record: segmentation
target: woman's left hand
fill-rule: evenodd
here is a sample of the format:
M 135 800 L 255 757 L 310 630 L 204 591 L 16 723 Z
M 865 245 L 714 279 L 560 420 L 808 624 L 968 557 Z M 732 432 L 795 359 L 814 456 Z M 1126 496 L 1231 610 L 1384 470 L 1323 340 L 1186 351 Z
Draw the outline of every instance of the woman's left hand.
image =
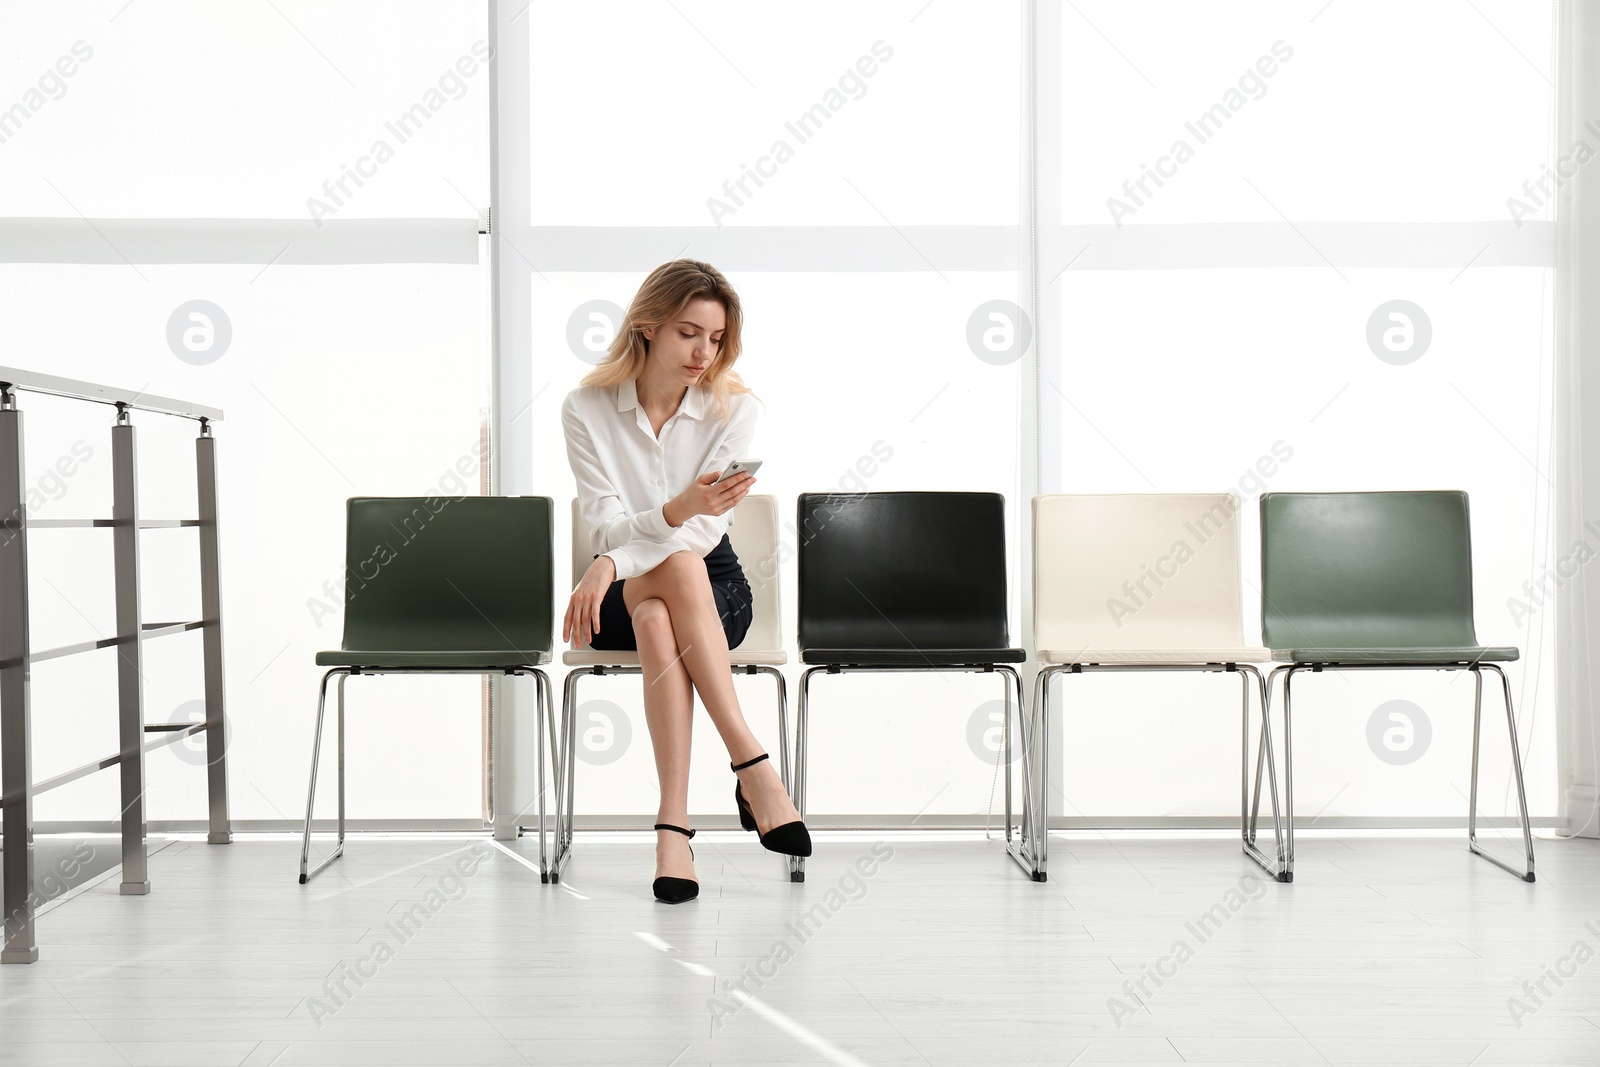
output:
M 564 642 L 572 640 L 574 634 L 579 635 L 579 645 L 590 645 L 592 636 L 600 631 L 600 604 L 615 578 L 615 562 L 607 555 L 599 555 L 587 570 L 573 591 L 564 620 L 562 638 Z

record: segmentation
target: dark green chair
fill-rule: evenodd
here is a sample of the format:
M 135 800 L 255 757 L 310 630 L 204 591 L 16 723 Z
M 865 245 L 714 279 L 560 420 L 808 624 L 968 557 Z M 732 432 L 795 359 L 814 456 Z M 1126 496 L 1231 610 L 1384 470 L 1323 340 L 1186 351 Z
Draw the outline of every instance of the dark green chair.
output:
M 321 681 L 299 880 L 302 885 L 342 854 L 345 835 L 344 684 L 349 675 L 458 673 L 530 675 L 536 679 L 541 880 L 547 880 L 545 825 L 545 733 L 553 756 L 557 751 L 549 681 L 541 667 L 551 662 L 553 627 L 553 503 L 549 497 L 356 497 L 348 500 L 343 642 L 339 650 L 318 653 L 316 663 L 330 668 Z M 314 801 L 328 684 L 338 678 L 338 842 L 332 854 L 308 870 Z M 561 765 L 554 763 L 558 793 Z
M 1472 761 L 1468 821 L 1468 849 L 1528 882 L 1534 881 L 1534 856 L 1510 686 L 1500 663 L 1518 659 L 1517 647 L 1480 645 L 1474 628 L 1468 496 L 1461 491 L 1266 493 L 1260 498 L 1263 642 L 1281 664 L 1268 678 L 1268 695 L 1280 673 L 1283 678 L 1285 788 L 1283 794 L 1287 860 L 1291 872 L 1294 858 L 1290 681 L 1296 673 L 1374 669 L 1468 670 L 1475 679 Z M 1479 848 L 1476 833 L 1479 742 L 1484 670 L 1499 676 L 1504 697 L 1526 860 L 1522 871 Z M 1252 810 L 1259 810 L 1263 764 L 1258 756 Z

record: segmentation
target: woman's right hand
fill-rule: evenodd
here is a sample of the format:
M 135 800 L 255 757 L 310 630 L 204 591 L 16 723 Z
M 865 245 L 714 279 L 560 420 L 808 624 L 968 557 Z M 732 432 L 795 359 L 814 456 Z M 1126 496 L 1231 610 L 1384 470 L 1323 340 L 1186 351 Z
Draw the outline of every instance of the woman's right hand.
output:
M 679 521 L 671 525 L 680 525 L 690 517 L 699 514 L 719 516 L 734 508 L 746 496 L 754 482 L 754 475 L 743 471 L 719 483 L 720 471 L 711 471 L 702 475 L 670 502 Z
M 592 643 L 592 635 L 600 630 L 600 605 L 615 578 L 615 563 L 609 555 L 599 555 L 589 567 L 572 593 L 564 620 L 562 639 L 569 642 L 575 633 L 579 635 L 579 644 L 586 646 Z

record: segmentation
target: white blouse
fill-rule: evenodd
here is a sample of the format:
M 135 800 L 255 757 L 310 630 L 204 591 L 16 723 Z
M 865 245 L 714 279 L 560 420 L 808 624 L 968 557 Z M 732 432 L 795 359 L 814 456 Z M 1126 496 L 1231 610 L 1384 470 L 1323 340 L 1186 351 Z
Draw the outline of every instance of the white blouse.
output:
M 718 421 L 714 397 L 702 386 L 689 386 L 678 410 L 664 423 L 658 440 L 638 398 L 635 380 L 613 387 L 586 386 L 571 391 L 562 404 L 562 418 L 569 462 L 575 477 L 581 515 L 590 535 L 590 552 L 612 557 L 618 580 L 649 572 L 675 551 L 688 550 L 704 558 L 722 539 L 733 517 L 698 514 L 674 528 L 663 518 L 663 506 L 705 472 L 724 470 L 734 459 L 749 459 L 758 403 L 749 393 L 729 397 L 730 418 Z

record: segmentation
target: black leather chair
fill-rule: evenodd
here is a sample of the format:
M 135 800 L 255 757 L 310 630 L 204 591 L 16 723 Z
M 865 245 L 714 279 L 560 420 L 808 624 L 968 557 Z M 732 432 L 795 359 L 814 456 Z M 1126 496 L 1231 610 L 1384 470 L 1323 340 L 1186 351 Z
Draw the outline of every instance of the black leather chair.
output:
M 803 494 L 798 499 L 798 646 L 805 669 L 799 688 L 794 800 L 802 816 L 806 811 L 808 693 L 811 676 L 819 672 L 964 671 L 1002 674 L 1006 676 L 1006 826 L 1008 851 L 1031 877 L 1044 881 L 1026 850 L 1031 834 L 1012 835 L 1010 770 L 1011 698 L 1014 687 L 1019 721 L 1025 718 L 1021 680 L 1012 664 L 1025 662 L 1024 650 L 1009 646 L 1003 496 L 991 492 L 875 492 Z M 1033 784 L 1029 730 L 1023 734 L 1023 782 Z M 1026 823 L 1038 809 L 1030 787 L 1024 789 L 1023 818 Z M 791 880 L 804 881 L 804 859 L 791 858 Z

